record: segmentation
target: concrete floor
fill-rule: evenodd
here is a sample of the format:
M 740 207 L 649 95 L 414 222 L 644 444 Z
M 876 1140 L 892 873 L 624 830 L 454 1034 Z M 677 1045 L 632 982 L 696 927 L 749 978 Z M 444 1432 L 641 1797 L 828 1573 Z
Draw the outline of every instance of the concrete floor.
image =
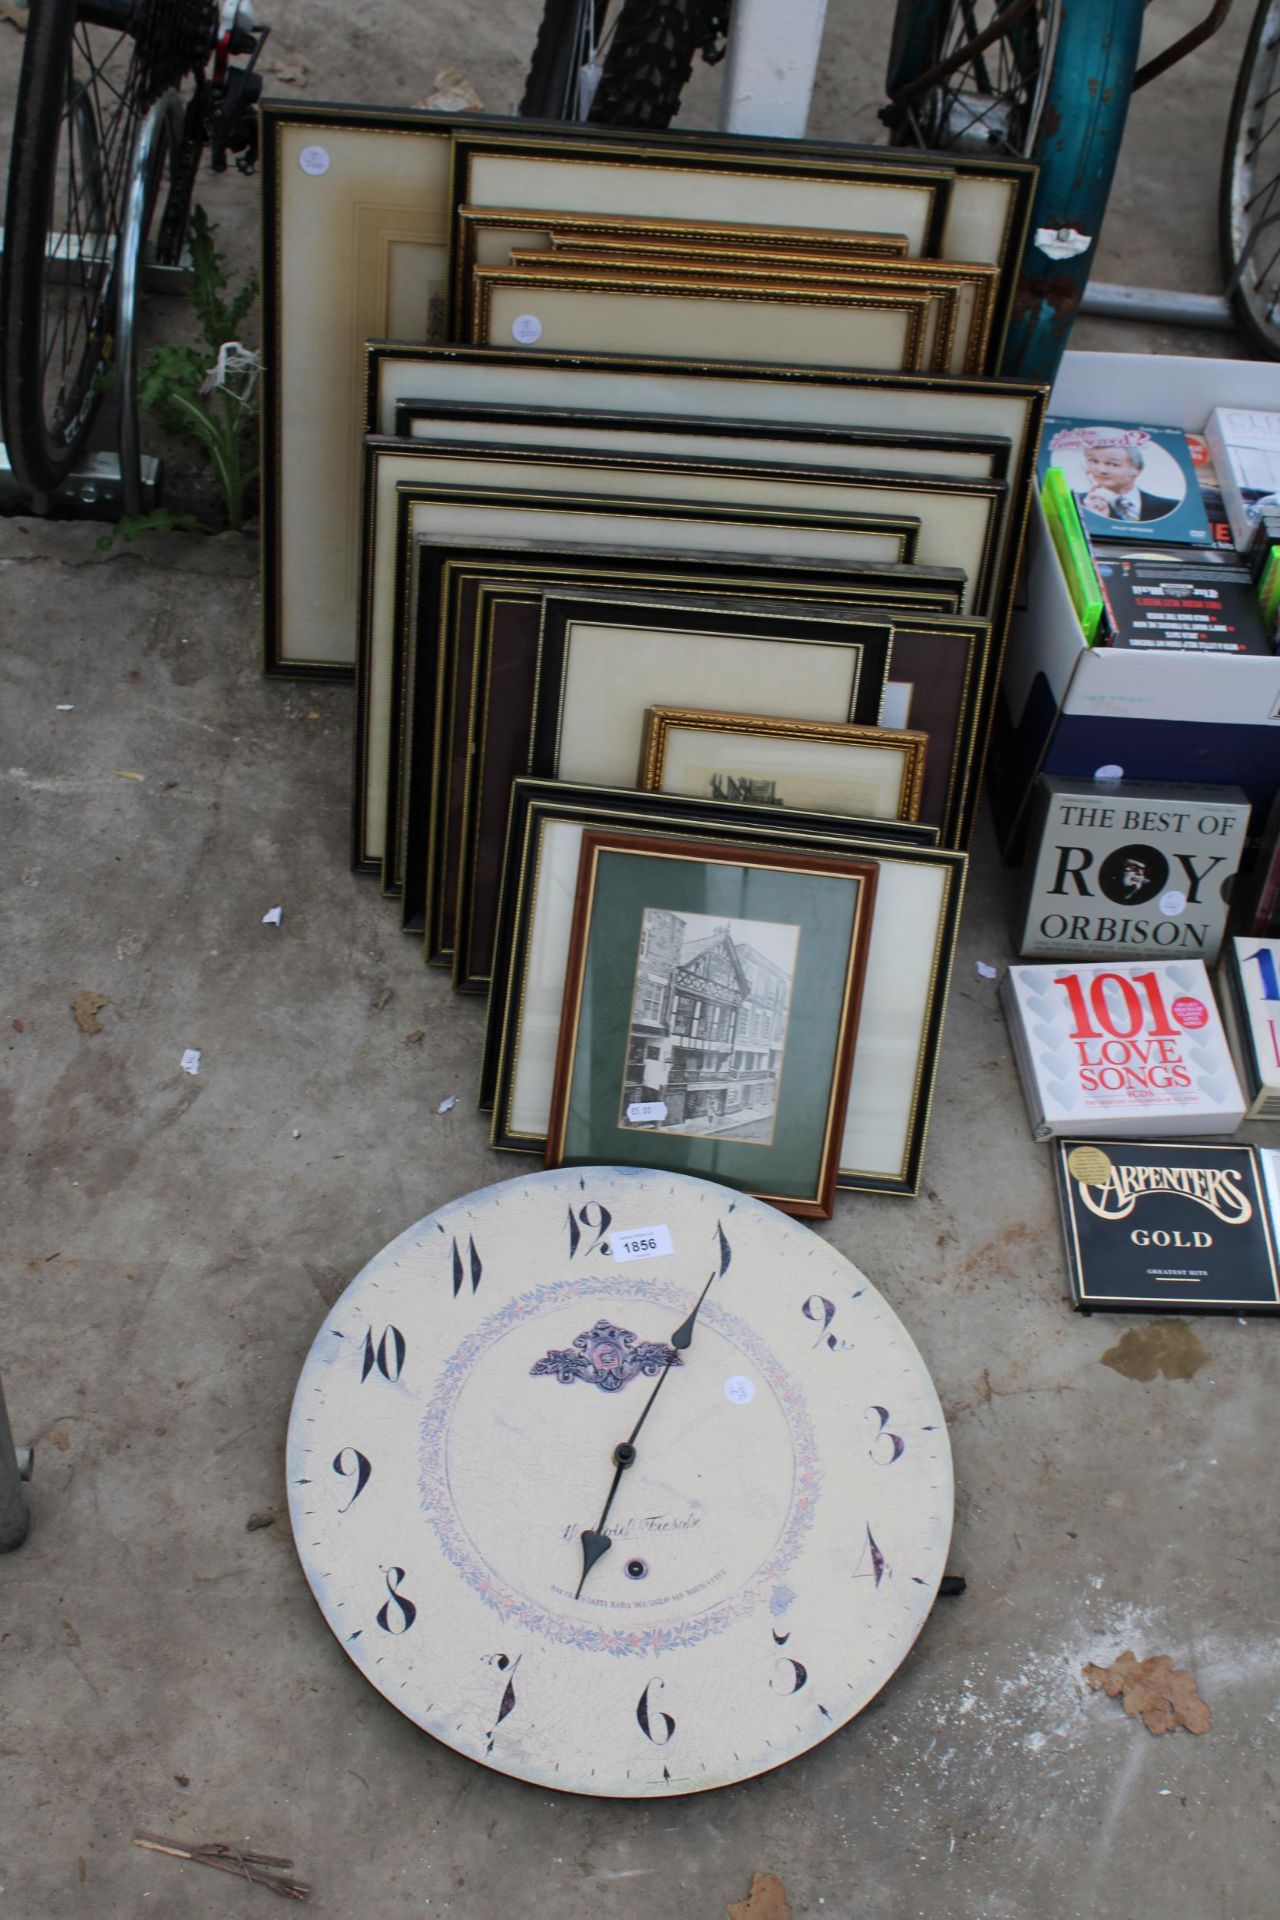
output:
M 350 691 L 260 678 L 253 545 L 235 536 L 99 555 L 93 527 L 0 523 L 7 626 L 0 709 L 6 806 L 0 1030 L 5 1326 L 0 1357 L 17 1437 L 38 1443 L 29 1542 L 1 1564 L 0 1920 L 208 1919 L 263 1911 L 266 1893 L 129 1846 L 136 1827 L 292 1855 L 322 1917 L 547 1915 L 547 1920 L 715 1920 L 763 1868 L 783 1877 L 794 1913 L 856 1920 L 1127 1920 L 1272 1920 L 1275 1878 L 1280 1681 L 1274 1580 L 1276 1327 L 1258 1320 L 1197 1322 L 1189 1378 L 1132 1379 L 1104 1359 L 1132 1322 L 1069 1312 L 1046 1151 L 1030 1142 L 994 990 L 974 962 L 1004 962 L 1011 882 L 979 829 L 922 1195 L 915 1202 L 844 1199 L 826 1234 L 870 1275 L 905 1320 L 933 1371 L 949 1416 L 959 1486 L 952 1568 L 968 1578 L 966 1597 L 940 1603 L 914 1654 L 871 1711 L 811 1755 L 754 1785 L 659 1807 L 560 1799 L 489 1775 L 420 1735 L 358 1677 L 311 1603 L 284 1520 L 283 1437 L 292 1385 L 322 1313 L 372 1252 L 433 1206 L 526 1164 L 491 1154 L 471 1100 L 483 1011 L 424 968 L 376 888 L 346 870 Z M 1243 15 L 1226 42 L 1140 101 L 1103 249 L 1108 276 L 1211 288 L 1216 153 Z M 434 15 L 388 3 L 353 27 L 335 0 L 279 0 L 272 59 L 308 64 L 308 97 L 416 100 L 443 65 L 463 67 L 490 105 L 515 92 L 537 9 L 531 0 Z M 1216 1715 L 1212 1733 L 1156 1739 L 1082 1684 L 1081 1667 L 1129 1648 L 1191 1667 Z M 838 131 L 848 99 L 865 127 L 883 63 L 879 12 L 832 0 L 831 62 L 816 108 L 822 131 Z M 1090 326 L 1089 343 L 1152 350 L 1237 350 L 1229 343 Z M 218 182 L 220 217 L 248 248 L 252 189 Z M 105 996 L 99 1034 L 80 1033 L 67 1003 L 85 989 Z M 1196 9 L 1180 2 L 1155 23 L 1165 38 Z M 179 1069 L 186 1047 L 202 1050 L 198 1078 Z

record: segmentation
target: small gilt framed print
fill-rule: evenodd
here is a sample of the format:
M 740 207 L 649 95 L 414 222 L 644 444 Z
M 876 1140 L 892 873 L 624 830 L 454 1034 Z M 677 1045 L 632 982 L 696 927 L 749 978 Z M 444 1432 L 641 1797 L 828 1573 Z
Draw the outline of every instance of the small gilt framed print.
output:
M 876 862 L 807 852 L 587 831 L 583 835 L 546 1152 L 549 1166 L 607 1162 L 711 1176 L 798 1215 L 831 1216 L 878 875 Z
M 643 790 L 876 819 L 913 821 L 919 816 L 928 735 L 873 726 L 860 727 L 746 714 L 654 706 L 647 709 L 638 783 Z

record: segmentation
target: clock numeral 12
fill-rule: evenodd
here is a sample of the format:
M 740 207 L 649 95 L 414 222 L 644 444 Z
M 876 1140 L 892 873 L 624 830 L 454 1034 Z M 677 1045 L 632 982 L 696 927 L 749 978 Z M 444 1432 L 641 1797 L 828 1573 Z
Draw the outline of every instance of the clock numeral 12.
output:
M 398 1589 L 406 1576 L 403 1567 L 394 1566 L 386 1570 L 385 1576 L 388 1598 L 376 1614 L 377 1624 L 387 1633 L 397 1637 L 409 1631 L 415 1622 L 418 1610 L 415 1604 Z
M 356 1483 L 350 1498 L 344 1507 L 339 1508 L 339 1513 L 346 1513 L 363 1491 L 371 1475 L 371 1464 L 367 1457 L 353 1447 L 343 1447 L 332 1462 L 333 1472 L 343 1478 L 354 1478 Z M 352 1464 L 345 1464 L 349 1458 Z
M 451 1261 L 453 1298 L 457 1298 L 462 1289 L 467 1270 L 469 1270 L 472 1294 L 478 1290 L 483 1271 L 482 1263 L 473 1237 L 469 1237 L 465 1269 L 463 1252 L 456 1237 L 452 1241 Z
M 375 1370 L 386 1380 L 394 1384 L 401 1376 L 407 1351 L 405 1339 L 400 1330 L 394 1326 L 388 1326 L 375 1346 L 372 1326 L 367 1330 L 362 1359 L 361 1382 L 365 1382 Z
M 566 1213 L 569 1244 L 569 1256 L 571 1260 L 581 1250 L 588 1255 L 602 1247 L 612 1219 L 611 1211 L 599 1203 L 586 1203 L 576 1214 L 571 1206 Z M 590 1235 L 596 1236 L 586 1244 Z
M 661 1710 L 650 1711 L 649 1696 L 653 1689 L 665 1689 L 665 1681 L 655 1680 L 647 1684 L 640 1697 L 636 1709 L 636 1718 L 643 1734 L 654 1744 L 667 1745 L 675 1733 L 676 1723 L 671 1715 Z M 660 1735 L 653 1730 L 655 1720 L 661 1723 L 665 1731 Z

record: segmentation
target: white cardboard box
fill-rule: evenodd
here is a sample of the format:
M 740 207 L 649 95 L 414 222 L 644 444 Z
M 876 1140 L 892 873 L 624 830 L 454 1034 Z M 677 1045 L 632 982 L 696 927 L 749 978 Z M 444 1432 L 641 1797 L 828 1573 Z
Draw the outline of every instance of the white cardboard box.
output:
M 1242 785 L 1251 800 L 1258 826 L 1280 783 L 1280 658 L 1150 654 L 1085 645 L 1036 496 L 1032 499 L 1021 583 L 1010 634 L 990 763 L 991 796 L 1000 842 L 1008 858 L 1018 859 L 1035 775 L 1041 770 L 1086 779 L 1102 768 L 1119 769 L 1129 779 Z M 1280 363 L 1068 352 L 1049 401 L 1051 413 L 1110 422 L 1143 421 L 1200 431 L 1215 404 L 1280 410 Z

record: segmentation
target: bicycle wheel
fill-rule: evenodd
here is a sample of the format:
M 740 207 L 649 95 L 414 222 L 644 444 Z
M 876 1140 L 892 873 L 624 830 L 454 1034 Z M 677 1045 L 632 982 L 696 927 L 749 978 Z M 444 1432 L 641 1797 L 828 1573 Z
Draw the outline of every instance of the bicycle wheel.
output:
M 720 57 L 729 14 L 728 0 L 607 0 L 547 0 L 520 111 L 523 116 L 664 129 L 675 115 L 697 52 L 713 62 Z
M 1031 0 L 997 7 L 987 0 L 899 0 L 889 75 L 891 138 L 902 144 L 1017 154 L 1036 160 L 1041 170 L 1031 212 L 1027 254 L 1000 365 L 1004 373 L 1052 381 L 1092 266 L 1123 131 L 1141 34 L 1143 8 L 1134 0 Z
M 1275 0 L 1262 0 L 1255 14 L 1235 90 L 1225 138 L 1219 202 L 1219 237 L 1223 272 L 1236 317 L 1255 345 L 1267 356 L 1280 358 L 1280 51 L 1280 4 Z
M 216 0 L 148 0 L 141 9 L 130 0 L 38 0 L 31 11 L 16 106 L 6 205 L 4 254 L 0 274 L 0 409 L 10 464 L 21 485 L 34 496 L 48 495 L 66 477 L 88 432 L 112 358 L 118 241 L 138 123 L 152 102 L 208 56 L 216 26 Z

